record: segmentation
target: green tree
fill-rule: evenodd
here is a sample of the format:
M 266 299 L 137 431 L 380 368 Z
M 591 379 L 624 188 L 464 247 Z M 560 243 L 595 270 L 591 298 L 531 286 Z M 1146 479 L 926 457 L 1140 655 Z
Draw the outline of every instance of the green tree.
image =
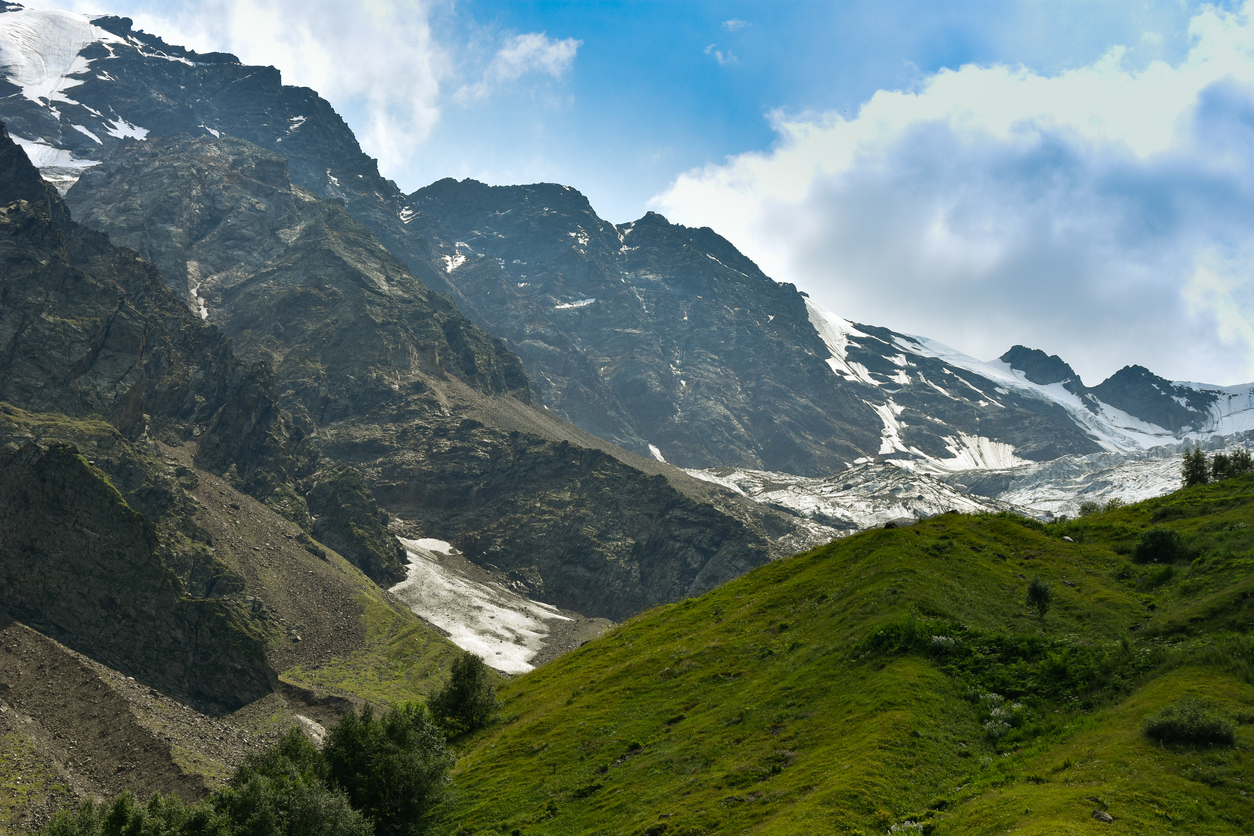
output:
M 1146 529 L 1138 539 L 1133 554 L 1133 561 L 1139 563 L 1170 563 L 1189 559 L 1190 555 L 1189 549 L 1184 537 L 1177 530 L 1161 527 Z
M 437 721 L 451 732 L 456 733 L 476 730 L 487 725 L 499 711 L 500 705 L 493 676 L 481 657 L 469 652 L 465 652 L 453 662 L 449 680 L 429 701 L 430 708 Z
M 425 815 L 440 797 L 454 759 L 447 749 L 444 735 L 420 703 L 406 703 L 393 707 L 380 718 L 367 703 L 360 713 L 349 712 L 330 730 L 323 752 L 331 780 L 346 792 L 353 806 L 373 822 L 377 836 L 405 836 L 418 830 Z
M 1034 576 L 1028 587 L 1026 601 L 1028 606 L 1036 610 L 1042 621 L 1050 608 L 1054 597 L 1054 590 L 1050 585 L 1038 576 Z
M 1210 467 L 1205 454 L 1197 445 L 1186 449 L 1183 460 L 1182 471 L 1183 487 L 1188 487 L 1201 484 L 1205 484 L 1209 481 Z
M 298 728 L 292 728 L 276 745 L 260 753 L 250 755 L 235 772 L 227 786 L 215 796 L 214 807 L 230 821 L 238 834 L 250 836 L 371 836 L 373 829 L 368 819 L 352 808 L 346 793 L 329 783 L 329 768 L 323 756 Z
M 1229 456 L 1222 452 L 1218 452 L 1213 455 L 1211 462 L 1211 481 L 1218 482 L 1228 478 L 1233 475 Z
M 1249 450 L 1245 448 L 1237 448 L 1229 457 L 1230 474 L 1233 476 L 1240 476 L 1254 471 L 1254 461 Z

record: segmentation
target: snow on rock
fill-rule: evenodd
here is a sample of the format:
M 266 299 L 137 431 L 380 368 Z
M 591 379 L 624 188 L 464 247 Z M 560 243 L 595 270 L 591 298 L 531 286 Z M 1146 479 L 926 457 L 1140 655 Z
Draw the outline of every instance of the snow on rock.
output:
M 653 444 L 649 444 L 648 447 L 651 454 L 657 461 L 665 463 L 665 459 L 659 448 Z
M 810 322 L 831 353 L 831 357 L 826 362 L 838 376 L 849 381 L 859 381 L 876 387 L 880 384 L 871 377 L 866 367 L 848 359 L 847 353 L 850 336 L 866 336 L 853 327 L 852 323 L 836 316 L 806 297 L 806 305 Z
M 70 152 L 39 141 L 29 140 L 11 133 L 11 138 L 26 154 L 32 165 L 39 169 L 41 176 L 55 187 L 63 196 L 78 179 L 86 168 L 97 165 L 97 161 L 82 159 L 75 156 Z
M 1014 510 L 1011 505 L 995 499 L 973 495 L 930 474 L 914 472 L 902 462 L 861 463 L 841 473 L 826 477 L 803 477 L 782 473 L 733 468 L 685 471 L 694 477 L 728 487 L 762 504 L 785 510 L 817 523 L 848 532 L 879 526 L 888 521 L 905 517 L 919 519 L 952 510 L 968 513 Z
M 555 310 L 563 310 L 579 308 L 588 306 L 594 303 L 597 300 L 594 298 L 585 298 L 569 303 L 563 303 L 555 305 Z
M 449 543 L 433 539 L 399 539 L 409 558 L 407 578 L 389 590 L 416 614 L 446 632 L 459 647 L 482 656 L 488 665 L 504 673 L 517 674 L 532 670 L 531 661 L 543 647 L 550 631 L 549 622 L 571 621 L 555 607 L 531 600 L 496 583 L 477 582 L 447 566 L 442 559 L 457 554 Z
M 120 118 L 116 118 L 108 122 L 109 126 L 105 131 L 110 135 L 118 139 L 130 138 L 141 140 L 145 139 L 149 132 L 147 129 L 136 126 Z M 215 138 L 219 133 L 214 131 Z
M 446 268 L 446 272 L 451 273 L 467 261 L 466 256 L 459 252 L 452 256 L 445 255 L 441 257 L 445 263 Z
M 24 97 L 35 103 L 73 102 L 64 92 L 83 82 L 71 76 L 87 73 L 91 62 L 78 54 L 93 42 L 124 43 L 120 38 L 92 24 L 87 16 L 58 11 L 22 10 L 0 13 L 0 69 L 11 82 L 20 88 Z

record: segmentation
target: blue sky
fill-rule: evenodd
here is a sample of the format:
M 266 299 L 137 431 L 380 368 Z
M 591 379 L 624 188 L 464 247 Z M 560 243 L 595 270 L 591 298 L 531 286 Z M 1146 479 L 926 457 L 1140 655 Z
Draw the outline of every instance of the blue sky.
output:
M 653 208 L 675 221 L 720 231 L 778 280 L 791 281 L 840 316 L 932 337 L 986 360 L 1019 342 L 1061 355 L 1092 385 L 1125 364 L 1140 363 L 1167 377 L 1234 385 L 1254 379 L 1254 24 L 1241 3 L 1203 4 L 1186 0 L 1042 0 L 823 2 L 510 2 L 506 0 L 166 0 L 36 1 L 30 5 L 123 14 L 172 42 L 280 67 L 286 82 L 314 87 L 342 113 L 386 174 L 408 192 L 446 175 L 501 183 L 557 181 L 580 189 L 607 220 L 626 222 Z

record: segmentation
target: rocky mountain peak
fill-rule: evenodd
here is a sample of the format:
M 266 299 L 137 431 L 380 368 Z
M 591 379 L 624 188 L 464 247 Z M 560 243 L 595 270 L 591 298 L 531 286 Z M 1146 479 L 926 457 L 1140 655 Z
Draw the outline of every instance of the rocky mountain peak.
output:
M 1048 355 L 1043 351 L 1016 344 L 999 358 L 1014 369 L 1022 372 L 1029 381 L 1043 386 L 1061 382 L 1073 382 L 1075 386 L 1082 388 L 1079 376 L 1066 362 L 1056 355 Z

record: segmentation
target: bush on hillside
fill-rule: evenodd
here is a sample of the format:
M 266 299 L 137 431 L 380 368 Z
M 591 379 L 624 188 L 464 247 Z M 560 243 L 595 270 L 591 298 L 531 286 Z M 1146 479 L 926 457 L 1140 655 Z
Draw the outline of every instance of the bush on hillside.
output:
M 473 731 L 486 726 L 498 713 L 500 705 L 491 673 L 481 657 L 469 652 L 465 652 L 453 662 L 449 681 L 430 699 L 429 706 L 437 722 L 453 733 Z
M 1029 584 L 1026 599 L 1027 605 L 1036 610 L 1042 620 L 1051 606 L 1054 598 L 1054 591 L 1051 586 L 1038 576 L 1035 576 Z
M 1164 707 L 1147 718 L 1143 726 L 1143 732 L 1147 737 L 1163 743 L 1193 745 L 1217 745 L 1230 746 L 1235 744 L 1235 727 L 1231 720 L 1199 701 L 1192 699 L 1185 699 Z
M 1189 559 L 1188 545 L 1183 537 L 1177 530 L 1159 527 L 1148 529 L 1142 533 L 1138 540 L 1133 553 L 1133 560 L 1138 563 L 1170 563 Z
M 346 792 L 353 806 L 373 822 L 378 836 L 404 836 L 417 830 L 423 818 L 441 795 L 454 759 L 447 748 L 444 735 L 421 704 L 405 703 L 394 707 L 379 718 L 368 704 L 359 713 L 349 712 L 329 733 L 323 753 L 331 780 Z

